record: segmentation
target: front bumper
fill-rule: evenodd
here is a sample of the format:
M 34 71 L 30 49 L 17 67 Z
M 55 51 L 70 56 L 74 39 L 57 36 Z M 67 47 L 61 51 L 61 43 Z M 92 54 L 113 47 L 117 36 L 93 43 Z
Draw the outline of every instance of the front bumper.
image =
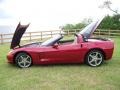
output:
M 12 53 L 8 53 L 7 58 L 7 62 L 10 63 L 14 63 L 14 55 Z

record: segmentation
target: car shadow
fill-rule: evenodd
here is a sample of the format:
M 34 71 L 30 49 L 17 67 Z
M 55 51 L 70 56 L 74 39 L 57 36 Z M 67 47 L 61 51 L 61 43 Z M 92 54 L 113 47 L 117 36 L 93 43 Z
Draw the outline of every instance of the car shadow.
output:
M 40 65 L 42 64 L 37 65 L 33 65 L 29 68 L 36 67 L 36 68 L 45 67 L 87 67 L 92 68 L 105 67 L 109 65 L 109 63 L 108 62 L 104 62 L 101 66 L 96 67 L 92 67 L 87 65 L 83 63 L 82 64 L 78 63 L 72 64 L 74 63 L 70 64 L 72 63 L 68 64 L 70 63 L 64 64 L 44 64 Z M 13 64 L 7 64 L 7 67 L 10 68 L 17 68 L 17 65 Z
M 15 68 L 17 66 L 14 64 L 9 64 L 8 62 L 7 67 L 10 68 Z
M 68 67 L 71 66 L 69 67 L 73 66 L 71 67 L 82 66 L 80 67 L 84 66 L 88 66 L 84 64 L 45 64 L 43 65 L 33 65 L 33 67 L 66 67 L 66 66 Z

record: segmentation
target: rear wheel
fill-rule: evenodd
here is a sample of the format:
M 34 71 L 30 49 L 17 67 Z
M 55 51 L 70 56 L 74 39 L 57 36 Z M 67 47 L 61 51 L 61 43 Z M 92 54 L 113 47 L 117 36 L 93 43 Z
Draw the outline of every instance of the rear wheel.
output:
M 95 67 L 99 66 L 103 63 L 104 57 L 103 53 L 101 51 L 97 50 L 92 50 L 87 54 L 86 59 L 85 61 L 87 65 L 88 64 L 90 66 Z
M 32 64 L 32 58 L 30 57 L 31 56 L 26 53 L 18 53 L 15 58 L 15 62 L 18 67 L 23 68 L 27 68 L 31 66 Z

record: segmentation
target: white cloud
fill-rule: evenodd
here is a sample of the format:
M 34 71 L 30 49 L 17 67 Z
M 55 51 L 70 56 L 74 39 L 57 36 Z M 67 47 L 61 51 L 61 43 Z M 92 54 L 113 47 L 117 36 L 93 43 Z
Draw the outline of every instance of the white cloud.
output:
M 13 1 L 7 0 L 4 4 L 0 6 L 0 7 L 12 16 L 13 16 L 13 22 L 23 21 L 26 22 L 31 22 L 31 26 L 32 25 L 37 28 L 44 28 L 46 27 L 52 29 L 53 27 L 53 29 L 60 26 L 61 25 L 63 25 L 67 23 L 76 23 L 81 21 L 82 19 L 87 18 L 93 18 L 95 19 L 106 14 L 107 13 L 111 13 L 110 11 L 106 10 L 102 10 L 98 8 L 99 5 L 103 3 L 104 0 L 11 0 Z M 116 0 L 115 0 L 113 4 L 118 5 L 118 2 L 120 5 L 120 1 Z M 8 21 L 7 24 L 9 24 Z

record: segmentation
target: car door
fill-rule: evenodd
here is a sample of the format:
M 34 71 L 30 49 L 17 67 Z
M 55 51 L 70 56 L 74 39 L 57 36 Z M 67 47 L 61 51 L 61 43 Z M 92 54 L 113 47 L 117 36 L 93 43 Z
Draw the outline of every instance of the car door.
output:
M 83 47 L 82 49 L 81 44 L 67 44 L 65 45 L 61 45 L 58 47 L 59 51 L 58 53 L 60 58 L 60 61 L 64 63 L 74 63 L 81 62 L 81 60 L 83 56 Z
M 42 62 L 51 63 L 72 63 L 81 62 L 81 58 L 83 57 L 83 51 L 84 51 L 82 47 L 81 48 L 81 44 L 67 44 L 65 45 L 59 45 L 56 47 L 51 46 L 47 47 L 44 48 L 44 52 L 42 52 L 40 53 L 40 57 Z
M 40 52 L 39 56 L 40 54 L 40 61 L 44 63 L 57 63 L 57 61 L 58 61 L 60 57 L 59 56 L 59 49 L 55 48 L 52 47 L 54 46 L 46 46 L 48 47 L 44 47 L 44 51 L 42 52 Z

